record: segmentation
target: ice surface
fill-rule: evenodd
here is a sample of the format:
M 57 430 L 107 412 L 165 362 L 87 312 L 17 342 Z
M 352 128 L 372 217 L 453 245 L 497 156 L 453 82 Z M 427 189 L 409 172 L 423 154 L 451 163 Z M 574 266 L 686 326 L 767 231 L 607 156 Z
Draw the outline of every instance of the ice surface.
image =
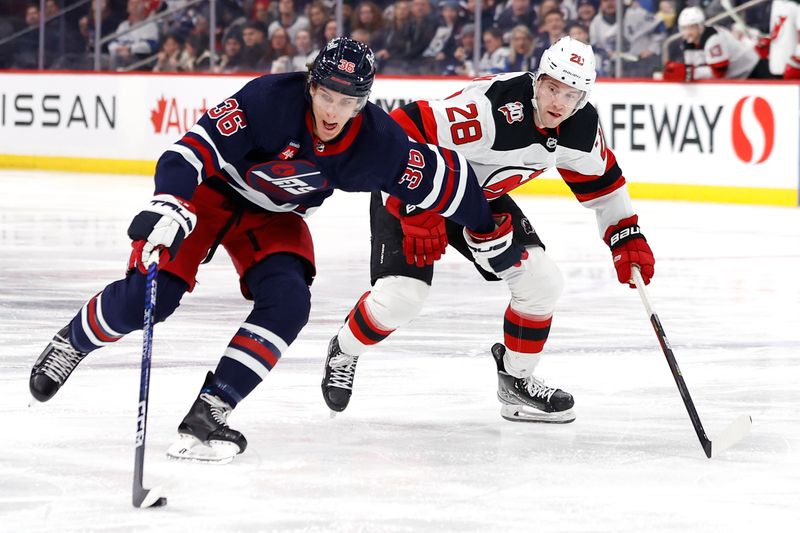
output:
M 796 531 L 800 520 L 800 209 L 635 201 L 642 227 L 657 256 L 656 277 L 648 288 L 710 438 L 741 414 L 753 416 L 752 434 L 716 459 L 705 459 L 636 291 L 617 284 L 607 248 L 600 241 L 592 213 L 570 198 L 518 198 L 565 275 L 566 284 L 539 375 L 576 396 L 577 421 L 557 426 L 505 422 L 500 417 L 490 345 L 501 339 L 502 315 L 508 297 L 504 285 L 486 283 L 451 249 L 440 264 L 423 316 L 360 359 L 354 397 L 348 410 L 331 420 L 319 389 L 327 343 L 356 299 L 368 288 L 367 195 L 336 193 L 309 221 L 315 238 L 319 275 L 312 288 L 313 306 L 309 324 L 266 381 L 238 407 L 229 421 L 249 438 L 250 448 L 227 467 L 177 463 L 164 457 L 179 422 L 249 308 L 239 294 L 235 272 L 223 251 L 201 270 L 198 288 L 155 334 L 145 487 L 163 485 L 170 504 L 160 509 L 135 510 L 130 504 L 141 345 L 140 333 L 89 356 L 53 401 L 27 408 L 29 368 L 52 335 L 72 317 L 86 299 L 123 274 L 128 253 L 127 224 L 153 191 L 150 178 L 4 171 L 0 175 L 0 376 L 2 431 L 0 438 L 0 531 L 609 531 Z

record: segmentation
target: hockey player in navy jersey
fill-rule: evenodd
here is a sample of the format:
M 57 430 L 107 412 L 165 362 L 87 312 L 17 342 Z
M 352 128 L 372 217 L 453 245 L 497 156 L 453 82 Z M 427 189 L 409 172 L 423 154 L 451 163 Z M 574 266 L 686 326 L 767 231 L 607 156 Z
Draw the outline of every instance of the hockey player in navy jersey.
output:
M 440 258 L 448 243 L 471 261 L 486 280 L 504 280 L 512 296 L 503 318 L 503 343 L 496 343 L 491 350 L 498 368 L 498 393 L 502 417 L 514 421 L 569 423 L 575 419 L 572 394 L 546 385 L 534 373 L 549 333 L 555 305 L 563 288 L 560 270 L 546 254 L 540 236 L 507 193 L 555 166 L 580 203 L 595 211 L 600 235 L 609 246 L 619 282 L 629 284 L 632 265 L 638 264 L 647 283 L 654 274 L 654 258 L 631 205 L 626 182 L 611 150 L 606 146 L 595 108 L 587 102 L 596 77 L 592 47 L 565 36 L 544 53 L 537 73 L 521 72 L 478 78 L 457 93 L 441 101 L 417 101 L 391 113 L 413 139 L 457 150 L 468 159 L 495 213 L 511 213 L 504 222 L 514 228 L 506 237 L 526 249 L 524 261 L 501 270 L 489 267 L 482 257 L 472 255 L 477 242 L 455 221 L 446 221 L 436 213 L 408 207 L 402 199 L 391 197 L 384 203 L 379 194 L 373 194 L 370 212 L 372 233 L 371 290 L 361 297 L 330 344 L 322 384 L 323 397 L 332 411 L 344 411 L 351 397 L 358 357 L 419 315 L 432 283 L 434 261 Z
M 159 262 L 156 321 L 163 321 L 177 308 L 184 293 L 193 290 L 199 265 L 208 260 L 220 244 L 228 251 L 239 274 L 242 294 L 253 302 L 252 312 L 236 331 L 213 373 L 209 372 L 194 404 L 179 426 L 179 439 L 168 452 L 172 457 L 224 462 L 246 449 L 245 436 L 226 425 L 231 410 L 267 376 L 307 322 L 310 305 L 309 287 L 315 274 L 312 239 L 304 219 L 335 190 L 383 192 L 466 225 L 482 245 L 476 252 L 501 270 L 521 260 L 522 248 L 506 238 L 511 227 L 497 226 L 475 175 L 462 156 L 447 149 L 411 141 L 399 125 L 367 99 L 375 73 L 373 53 L 367 46 L 347 38 L 333 39 L 317 57 L 309 72 L 264 76 L 249 82 L 237 93 L 207 112 L 194 127 L 159 158 L 155 174 L 155 195 L 149 205 L 134 218 L 127 232 L 134 243 L 127 276 L 93 296 L 73 319 L 57 333 L 33 366 L 29 389 L 38 401 L 50 400 L 81 360 L 89 353 L 142 327 L 145 278 L 143 273 L 151 262 Z

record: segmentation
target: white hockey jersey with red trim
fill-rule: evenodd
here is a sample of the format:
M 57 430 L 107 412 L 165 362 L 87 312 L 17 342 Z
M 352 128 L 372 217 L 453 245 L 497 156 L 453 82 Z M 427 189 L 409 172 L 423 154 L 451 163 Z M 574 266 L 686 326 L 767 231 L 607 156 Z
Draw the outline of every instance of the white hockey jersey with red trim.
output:
M 393 111 L 392 116 L 406 131 L 412 139 L 450 148 L 465 156 L 475 171 L 486 195 L 490 200 L 505 194 L 554 166 L 581 204 L 595 210 L 601 237 L 609 226 L 633 214 L 625 180 L 612 152 L 606 145 L 595 108 L 589 103 L 555 129 L 540 129 L 534 123 L 532 73 L 522 72 L 504 74 L 473 80 L 462 90 L 444 100 L 432 101 L 420 100 Z
M 753 46 L 744 42 L 737 40 L 731 32 L 722 26 L 706 26 L 701 36 L 699 44 L 695 45 L 684 41 L 684 63 L 695 66 L 694 79 L 726 78 L 731 79 L 744 79 L 748 77 L 756 66 L 759 60 L 758 55 Z
M 798 48 L 800 28 L 800 5 L 797 1 L 789 0 L 774 0 L 771 6 L 770 27 L 770 45 L 769 62 L 770 72 L 775 75 L 783 75 L 787 64 L 793 55 L 800 56 Z

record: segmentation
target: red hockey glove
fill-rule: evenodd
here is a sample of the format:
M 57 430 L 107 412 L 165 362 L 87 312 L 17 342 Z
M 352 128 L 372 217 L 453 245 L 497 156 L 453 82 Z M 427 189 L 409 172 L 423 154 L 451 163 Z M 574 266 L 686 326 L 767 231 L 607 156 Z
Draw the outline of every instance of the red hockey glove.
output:
M 638 225 L 638 215 L 633 215 L 608 228 L 605 233 L 605 241 L 610 247 L 619 283 L 628 283 L 631 288 L 636 287 L 631 282 L 632 275 L 631 264 L 639 265 L 642 276 L 647 286 L 654 273 L 655 260 L 652 252 Z
M 663 81 L 671 81 L 688 82 L 693 80 L 693 75 L 694 67 L 691 65 L 687 65 L 681 62 L 669 61 L 664 65 L 663 74 Z
M 756 51 L 760 59 L 768 59 L 771 45 L 771 38 L 768 36 L 760 36 L 757 40 L 755 47 L 755 51 Z
M 404 236 L 403 241 L 403 251 L 408 263 L 421 267 L 432 264 L 444 254 L 448 243 L 445 226 L 444 217 L 438 214 L 422 210 L 413 206 L 406 206 L 396 198 L 389 196 L 386 205 L 387 210 L 400 221 Z M 412 212 L 407 211 L 409 207 L 413 208 Z
M 501 278 L 500 273 L 513 267 L 521 265 L 521 261 L 527 258 L 527 251 L 520 244 L 513 242 L 513 228 L 511 215 L 507 213 L 493 215 L 497 227 L 493 232 L 480 234 L 464 228 L 464 236 L 466 243 L 473 255 L 475 262 L 485 270 L 495 273 Z
M 158 194 L 153 197 L 148 208 L 136 215 L 128 228 L 128 235 L 133 241 L 132 245 L 133 249 L 128 264 L 128 271 L 138 268 L 142 273 L 146 273 L 150 263 L 157 261 L 159 269 L 176 256 L 179 247 L 183 241 L 193 230 L 196 225 L 196 216 L 192 204 L 169 194 Z
M 792 56 L 787 63 L 783 74 L 783 78 L 789 80 L 793 80 L 800 79 L 800 57 L 796 56 Z

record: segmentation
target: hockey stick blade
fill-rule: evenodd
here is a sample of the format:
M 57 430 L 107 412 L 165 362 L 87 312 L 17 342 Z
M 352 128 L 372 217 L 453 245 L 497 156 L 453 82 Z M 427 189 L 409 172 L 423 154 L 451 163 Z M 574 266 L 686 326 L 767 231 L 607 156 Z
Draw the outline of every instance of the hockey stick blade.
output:
M 712 456 L 714 457 L 736 444 L 743 439 L 750 433 L 752 422 L 752 418 L 746 415 L 742 415 L 736 419 L 714 438 L 712 442 Z
M 167 505 L 167 498 L 162 496 L 161 495 L 162 491 L 161 487 L 155 487 L 152 489 L 143 489 L 139 492 L 134 492 L 133 499 L 133 505 L 138 508 L 161 507 Z

